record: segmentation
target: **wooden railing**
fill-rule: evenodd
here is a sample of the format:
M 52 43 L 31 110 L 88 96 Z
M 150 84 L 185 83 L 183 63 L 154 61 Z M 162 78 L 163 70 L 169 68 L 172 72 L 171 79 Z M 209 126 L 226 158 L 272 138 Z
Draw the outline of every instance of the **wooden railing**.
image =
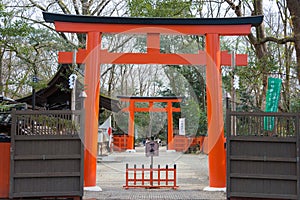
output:
M 15 135 L 77 135 L 80 131 L 80 111 L 72 111 L 68 110 L 56 111 L 31 111 L 25 110 L 27 111 L 12 111 L 12 113 L 15 117 L 13 122 L 14 126 L 13 127 Z
M 176 166 L 175 164 L 173 168 L 169 168 L 167 164 L 165 168 L 160 168 L 159 164 L 157 168 L 153 168 L 150 164 L 150 168 L 145 168 L 143 164 L 141 168 L 137 168 L 135 164 L 133 168 L 129 168 L 128 164 L 126 164 L 126 181 L 125 186 L 122 186 L 126 189 L 133 188 L 170 188 L 176 189 L 178 188 L 176 178 L 177 180 L 176 173 Z
M 272 113 L 256 112 L 258 113 L 241 112 L 227 111 L 227 136 L 262 136 L 285 137 L 296 137 L 299 132 L 299 123 L 300 113 Z

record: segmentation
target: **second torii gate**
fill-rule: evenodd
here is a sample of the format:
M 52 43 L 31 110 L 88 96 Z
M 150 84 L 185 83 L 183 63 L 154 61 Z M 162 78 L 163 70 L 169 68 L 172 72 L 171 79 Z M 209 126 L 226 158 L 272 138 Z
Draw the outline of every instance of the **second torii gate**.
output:
M 168 131 L 167 134 L 167 149 L 169 150 L 173 150 L 172 142 L 173 140 L 173 112 L 180 112 L 181 110 L 180 108 L 176 108 L 172 106 L 172 103 L 181 102 L 183 98 L 184 97 L 170 97 L 172 96 L 164 97 L 148 97 L 126 96 L 118 96 L 119 99 L 124 102 L 129 102 L 129 106 L 121 110 L 124 112 L 129 112 L 128 129 L 128 138 L 127 149 L 134 149 L 134 116 L 135 112 L 166 112 L 167 114 Z M 146 107 L 140 108 L 136 107 L 135 103 L 139 103 L 140 102 L 144 102 L 150 104 Z M 154 103 L 158 103 L 156 102 L 165 103 L 166 103 L 166 107 L 164 108 L 158 108 L 154 106 Z
M 189 65 L 206 65 L 208 136 L 209 174 L 209 186 L 212 187 L 222 188 L 226 186 L 226 158 L 224 146 L 224 125 L 222 103 L 222 88 L 221 65 L 231 65 L 231 56 L 226 52 L 221 52 L 220 47 L 220 36 L 241 35 L 249 35 L 252 26 L 256 26 L 262 23 L 263 16 L 242 17 L 232 18 L 129 18 L 119 17 L 100 17 L 56 14 L 43 12 L 43 15 L 46 22 L 54 23 L 56 31 L 62 32 L 85 33 L 87 34 L 86 48 L 77 50 L 76 63 L 85 63 L 85 82 L 87 97 L 85 103 L 86 110 L 85 137 L 85 141 L 84 184 L 91 187 L 96 186 L 97 142 L 100 77 L 100 64 L 166 64 Z M 186 54 L 164 53 L 160 52 L 160 34 L 199 35 L 206 35 L 206 50 L 193 54 Z M 116 53 L 101 49 L 101 41 L 103 33 L 126 34 L 145 34 L 147 37 L 147 53 Z M 59 63 L 72 63 L 73 52 L 60 52 L 59 57 Z M 247 55 L 236 55 L 236 65 L 241 66 L 247 65 Z

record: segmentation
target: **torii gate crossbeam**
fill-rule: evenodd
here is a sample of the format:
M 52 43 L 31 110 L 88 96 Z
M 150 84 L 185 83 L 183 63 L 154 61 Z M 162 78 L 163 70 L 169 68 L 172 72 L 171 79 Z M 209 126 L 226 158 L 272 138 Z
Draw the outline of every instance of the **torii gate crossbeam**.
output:
M 128 64 L 184 64 L 193 65 L 206 64 L 207 90 L 208 128 L 209 182 L 210 187 L 222 188 L 226 186 L 226 162 L 224 144 L 224 124 L 222 106 L 222 97 L 221 64 L 230 64 L 230 60 L 226 54 L 220 50 L 220 36 L 227 35 L 248 35 L 252 26 L 256 26 L 262 23 L 263 16 L 242 17 L 234 18 L 134 18 L 112 17 L 100 17 L 56 14 L 43 12 L 43 15 L 46 22 L 54 23 L 56 31 L 62 32 L 87 33 L 87 42 L 86 49 L 79 50 L 77 54 L 77 63 L 85 63 L 85 81 L 87 97 L 85 103 L 86 110 L 85 137 L 85 172 L 84 174 L 85 186 L 96 186 L 96 163 L 98 114 L 99 104 L 100 65 L 105 63 Z M 206 50 L 197 54 L 166 54 L 160 53 L 160 34 L 206 35 Z M 102 33 L 147 34 L 147 53 L 111 53 L 101 49 L 101 38 Z M 71 63 L 72 57 L 72 53 L 60 53 L 59 61 L 62 63 Z M 247 57 L 244 55 L 238 55 L 236 65 L 247 65 Z

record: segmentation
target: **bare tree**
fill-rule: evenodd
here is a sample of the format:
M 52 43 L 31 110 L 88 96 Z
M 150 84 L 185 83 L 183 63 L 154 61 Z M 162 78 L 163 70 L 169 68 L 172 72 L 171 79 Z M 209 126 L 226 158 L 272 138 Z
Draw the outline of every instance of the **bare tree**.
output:
M 300 5 L 300 1 L 298 0 L 287 0 L 287 6 L 291 15 L 292 22 L 294 35 L 294 38 L 293 38 L 295 46 L 296 51 L 297 63 L 297 72 L 298 82 L 300 85 Z
M 291 72 L 293 47 L 292 43 L 296 42 L 294 35 L 290 32 L 291 28 L 289 23 L 290 19 L 289 13 L 287 9 L 286 1 L 276 1 L 279 17 L 275 17 L 275 19 L 278 19 L 275 26 L 274 16 L 271 9 L 268 14 L 266 12 L 265 22 L 255 28 L 255 32 L 248 35 L 248 39 L 250 43 L 253 47 L 257 60 L 256 65 L 258 65 L 260 70 L 261 78 L 263 87 L 261 91 L 259 87 L 257 87 L 257 93 L 260 97 L 258 103 L 257 101 L 259 107 L 264 108 L 264 103 L 266 96 L 267 84 L 267 80 L 268 76 L 272 74 L 272 67 L 268 67 L 272 64 L 272 59 L 274 52 L 270 43 L 274 43 L 278 45 L 283 45 L 283 54 L 281 48 L 277 46 L 278 63 L 282 62 L 280 66 L 284 66 L 284 73 L 279 69 L 278 73 L 284 74 L 285 81 L 284 82 L 284 95 L 283 95 L 286 105 L 284 110 L 289 110 L 290 80 Z M 254 1 L 252 5 L 250 2 L 238 1 L 238 4 L 231 0 L 224 0 L 230 7 L 235 12 L 236 16 L 243 16 L 245 12 L 243 9 L 246 6 L 251 12 L 252 15 L 264 15 L 264 1 Z M 273 32 L 269 32 L 267 36 L 265 26 L 266 24 L 268 26 L 268 30 L 273 30 Z M 278 59 L 280 55 L 284 56 L 283 60 Z M 270 20 L 266 19 L 268 15 L 271 15 Z M 246 4 L 243 8 L 243 3 Z M 299 8 L 296 5 L 295 8 Z

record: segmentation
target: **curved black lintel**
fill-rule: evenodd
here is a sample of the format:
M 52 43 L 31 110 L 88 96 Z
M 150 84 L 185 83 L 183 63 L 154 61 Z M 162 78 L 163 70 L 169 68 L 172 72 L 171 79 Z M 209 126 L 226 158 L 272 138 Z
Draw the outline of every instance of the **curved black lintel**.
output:
M 121 96 L 117 96 L 117 98 L 122 99 L 135 99 L 139 100 L 138 99 L 150 100 L 157 99 L 166 100 L 179 99 L 181 100 L 185 97 L 181 96 L 159 96 L 155 97 L 151 96 L 125 96 L 119 95 Z
M 59 14 L 55 13 L 43 12 L 43 16 L 45 21 L 50 23 L 54 23 L 56 21 L 64 22 L 85 23 L 90 23 L 113 24 L 129 24 L 152 25 L 237 25 L 250 24 L 253 26 L 257 26 L 261 24 L 263 19 L 263 15 L 255 16 L 244 17 L 224 18 L 146 18 L 124 17 L 103 17 L 93 16 L 75 15 L 71 15 Z

